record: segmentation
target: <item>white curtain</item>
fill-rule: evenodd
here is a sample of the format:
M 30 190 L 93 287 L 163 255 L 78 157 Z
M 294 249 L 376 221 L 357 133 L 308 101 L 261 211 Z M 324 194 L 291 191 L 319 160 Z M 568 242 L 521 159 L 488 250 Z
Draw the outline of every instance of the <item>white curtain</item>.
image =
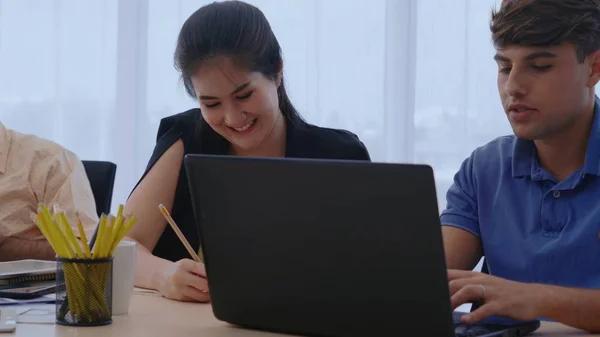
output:
M 496 70 L 488 25 L 490 11 L 501 0 L 251 0 L 269 19 L 284 51 L 285 74 L 292 101 L 308 121 L 320 125 L 348 129 L 362 137 L 375 161 L 428 163 L 434 168 L 441 210 L 445 205 L 444 196 L 460 163 L 475 148 L 500 135 L 512 132 L 501 108 L 496 86 Z M 186 96 L 173 67 L 172 57 L 179 28 L 191 13 L 211 0 L 0 0 L 0 120 L 9 127 L 51 139 L 75 152 L 83 159 L 114 161 L 118 166 L 113 206 L 123 203 L 144 169 L 153 147 L 160 118 L 197 106 L 196 102 Z

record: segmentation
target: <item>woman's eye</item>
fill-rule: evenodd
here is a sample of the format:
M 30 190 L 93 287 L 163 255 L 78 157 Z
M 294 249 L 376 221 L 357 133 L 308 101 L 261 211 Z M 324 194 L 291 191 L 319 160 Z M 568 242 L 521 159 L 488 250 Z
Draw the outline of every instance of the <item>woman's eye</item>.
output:
M 210 104 L 206 104 L 204 105 L 208 108 L 214 108 L 220 105 L 220 103 L 218 102 Z
M 249 98 L 253 93 L 252 91 L 250 92 L 249 92 L 241 96 L 237 96 L 236 98 L 240 100 L 244 100 Z

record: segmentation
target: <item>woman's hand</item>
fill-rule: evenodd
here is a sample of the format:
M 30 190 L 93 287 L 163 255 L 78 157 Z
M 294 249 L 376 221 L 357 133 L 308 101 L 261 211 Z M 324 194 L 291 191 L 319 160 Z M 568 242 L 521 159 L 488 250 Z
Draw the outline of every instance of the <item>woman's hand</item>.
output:
M 210 297 L 205 269 L 203 264 L 189 259 L 183 259 L 171 264 L 164 272 L 162 279 L 157 289 L 161 295 L 167 298 L 180 301 L 197 302 L 206 302 L 210 301 Z

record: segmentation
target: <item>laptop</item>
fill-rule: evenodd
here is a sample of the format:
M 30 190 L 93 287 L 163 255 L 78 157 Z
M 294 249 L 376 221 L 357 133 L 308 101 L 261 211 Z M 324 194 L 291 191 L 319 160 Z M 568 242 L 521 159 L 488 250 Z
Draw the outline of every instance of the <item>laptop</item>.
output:
M 373 163 L 352 161 L 280 158 L 257 158 L 188 154 L 184 159 L 193 206 L 199 230 L 214 314 L 217 319 L 239 327 L 299 335 L 339 337 L 368 336 L 522 336 L 540 327 L 538 322 L 466 327 L 456 323 L 451 308 L 433 171 L 430 166 L 420 165 Z

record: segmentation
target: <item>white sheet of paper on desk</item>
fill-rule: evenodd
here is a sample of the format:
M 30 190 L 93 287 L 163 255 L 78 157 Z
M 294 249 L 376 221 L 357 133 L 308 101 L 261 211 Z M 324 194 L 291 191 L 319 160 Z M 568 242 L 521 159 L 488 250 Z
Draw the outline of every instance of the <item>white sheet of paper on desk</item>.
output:
M 42 313 L 39 309 L 34 311 L 28 312 L 17 316 L 17 323 L 20 324 L 26 323 L 29 324 L 56 324 L 56 315 L 54 311 L 48 310 Z
M 56 298 L 55 294 L 50 294 L 31 299 L 20 300 L 18 299 L 0 298 L 0 306 L 9 305 L 29 304 L 34 303 L 46 303 L 53 302 L 57 299 Z
M 17 323 L 38 324 L 55 324 L 56 320 L 55 309 L 55 304 L 41 304 L 39 305 L 33 305 L 35 306 L 27 305 L 17 306 Z

